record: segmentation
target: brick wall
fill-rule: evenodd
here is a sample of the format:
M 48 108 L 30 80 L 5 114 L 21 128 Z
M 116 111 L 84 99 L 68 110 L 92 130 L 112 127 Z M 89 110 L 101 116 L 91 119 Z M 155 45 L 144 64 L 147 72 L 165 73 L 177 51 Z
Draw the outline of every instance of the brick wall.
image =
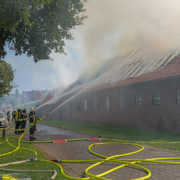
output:
M 180 104 L 177 103 L 177 91 L 180 91 L 180 77 L 171 77 L 173 78 L 168 78 L 146 82 L 121 86 L 113 87 L 92 92 L 85 93 L 71 100 L 71 105 L 69 102 L 64 105 L 47 118 L 52 119 L 68 121 L 72 121 L 94 123 L 114 125 L 127 126 L 143 128 L 176 132 L 176 131 L 180 132 Z M 40 115 L 44 111 L 50 111 L 66 100 L 71 96 L 69 95 L 55 104 L 49 106 L 47 105 L 39 110 Z M 119 95 L 125 95 L 125 111 L 119 111 Z M 161 93 L 161 104 L 155 105 L 153 102 L 154 93 Z M 142 105 L 135 105 L 135 95 L 142 95 Z M 110 111 L 105 111 L 105 97 L 110 97 Z M 97 98 L 97 111 L 93 111 L 93 98 Z M 87 99 L 87 111 L 84 110 L 84 103 L 83 105 L 85 99 Z M 80 101 L 80 110 L 77 110 L 77 101 Z M 71 113 L 70 112 L 69 106 L 71 106 Z

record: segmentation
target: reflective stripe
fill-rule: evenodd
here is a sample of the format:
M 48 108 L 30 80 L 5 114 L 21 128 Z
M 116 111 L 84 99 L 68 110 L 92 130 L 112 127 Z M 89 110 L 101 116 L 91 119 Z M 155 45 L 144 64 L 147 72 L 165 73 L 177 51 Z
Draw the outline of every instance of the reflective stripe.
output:
M 15 121 L 22 121 L 22 119 L 18 119 Z
M 15 131 L 24 131 L 26 129 L 15 129 Z
M 30 126 L 35 124 L 33 123 L 29 123 Z

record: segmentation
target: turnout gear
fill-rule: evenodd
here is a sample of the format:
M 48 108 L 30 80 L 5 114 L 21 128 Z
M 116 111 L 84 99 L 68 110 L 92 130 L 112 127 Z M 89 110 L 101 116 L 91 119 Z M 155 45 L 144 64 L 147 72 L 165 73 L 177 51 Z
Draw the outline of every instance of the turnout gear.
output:
M 33 141 L 37 139 L 34 137 L 35 129 L 37 122 L 38 119 L 37 118 L 34 111 L 34 108 L 32 108 L 30 109 L 29 120 L 29 125 L 33 127 L 30 128 L 30 141 Z
M 16 121 L 16 109 L 14 109 L 14 111 L 12 113 L 12 122 L 15 123 Z
M 16 121 L 15 132 L 17 134 L 21 134 L 23 130 L 22 127 L 23 111 L 22 113 L 21 107 L 19 107 L 17 112 L 16 113 L 16 119 L 17 117 Z
M 22 119 L 22 130 L 23 128 L 22 132 L 24 132 L 26 126 L 26 122 L 27 118 L 26 108 L 23 108 L 22 114 L 23 112 Z
M 10 112 L 8 110 L 7 115 L 7 119 L 9 123 L 10 120 Z

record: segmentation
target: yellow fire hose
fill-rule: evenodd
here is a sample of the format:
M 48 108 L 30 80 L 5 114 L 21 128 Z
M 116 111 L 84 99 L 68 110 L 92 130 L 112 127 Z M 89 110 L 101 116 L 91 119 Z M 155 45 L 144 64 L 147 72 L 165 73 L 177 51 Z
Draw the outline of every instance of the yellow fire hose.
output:
M 63 168 L 58 163 L 47 160 L 42 159 L 38 159 L 38 161 L 42 161 L 47 162 L 54 164 L 59 167 L 62 174 L 66 177 L 76 180 L 83 180 L 96 179 L 105 180 L 109 180 L 111 179 L 104 178 L 102 177 L 118 169 L 131 165 L 141 169 L 148 173 L 146 174 L 148 175 L 132 180 L 143 180 L 147 179 L 152 176 L 151 175 L 151 171 L 146 168 L 140 165 L 138 165 L 138 163 L 145 162 L 158 163 L 169 164 L 173 164 L 180 165 L 180 162 L 174 162 L 162 161 L 165 160 L 180 160 L 180 158 L 176 157 L 157 158 L 149 159 L 117 159 L 117 158 L 126 156 L 134 154 L 142 151 L 144 148 L 142 145 L 126 142 L 122 140 L 110 139 L 102 139 L 100 140 L 107 141 L 115 141 L 117 142 L 113 142 L 95 143 L 90 145 L 88 149 L 90 153 L 91 153 L 103 159 L 82 160 L 60 160 L 60 162 L 65 163 L 81 163 L 94 162 L 96 163 L 88 167 L 85 171 L 85 173 L 90 177 L 84 178 L 77 178 L 69 176 L 68 175 L 64 173 Z M 91 147 L 95 146 L 108 145 L 113 145 L 113 144 L 138 146 L 142 149 L 128 153 L 113 156 L 107 157 L 96 153 L 91 150 Z M 111 162 L 120 163 L 121 165 L 111 169 L 103 173 L 96 175 L 89 173 L 89 170 L 105 162 Z M 0 156 L 4 156 L 12 153 L 17 151 L 20 147 L 20 143 L 23 136 L 33 125 L 32 125 L 21 135 L 18 141 L 18 145 L 17 147 L 11 144 L 8 139 L 6 140 L 9 144 L 10 145 L 15 148 L 15 150 L 2 154 L 0 154 Z M 65 140 L 68 142 L 73 141 L 80 141 L 89 140 L 86 138 L 83 138 L 79 139 L 69 139 Z M 40 143 L 49 143 L 53 142 L 52 140 L 50 141 L 37 141 L 33 142 L 29 141 L 25 141 L 23 142 Z M 37 156 L 37 152 L 34 150 L 26 148 L 20 148 L 23 149 L 34 151 Z M 180 143 L 180 142 L 169 142 L 172 143 Z M 37 121 L 39 122 L 42 118 Z M 155 142 L 151 142 L 149 143 L 153 143 Z

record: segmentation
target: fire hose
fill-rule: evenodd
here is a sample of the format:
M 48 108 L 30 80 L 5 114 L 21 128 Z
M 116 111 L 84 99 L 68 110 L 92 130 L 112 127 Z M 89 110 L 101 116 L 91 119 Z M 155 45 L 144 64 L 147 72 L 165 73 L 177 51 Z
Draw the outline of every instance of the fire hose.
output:
M 59 167 L 60 171 L 65 177 L 76 180 L 87 180 L 91 179 L 110 180 L 102 177 L 104 176 L 115 171 L 116 170 L 130 165 L 141 169 L 147 173 L 147 175 L 143 177 L 138 178 L 135 180 L 142 180 L 147 179 L 152 176 L 151 175 L 151 171 L 144 167 L 138 164 L 138 163 L 145 162 L 157 163 L 168 164 L 173 164 L 180 165 L 180 162 L 169 162 L 164 160 L 180 160 L 180 158 L 176 157 L 157 158 L 149 159 L 117 159 L 117 158 L 126 156 L 134 154 L 142 151 L 144 148 L 142 145 L 136 144 L 121 140 L 111 139 L 104 139 L 103 137 L 102 141 L 116 141 L 114 142 L 94 143 L 89 146 L 88 148 L 89 152 L 101 158 L 102 159 L 82 160 L 65 160 L 55 159 L 51 160 L 37 159 L 37 161 L 42 161 L 51 163 Z M 98 154 L 91 150 L 92 146 L 110 145 L 114 145 L 112 144 L 121 145 L 126 145 L 137 146 L 141 148 L 139 150 L 128 153 L 112 156 L 108 157 Z M 58 163 L 86 163 L 89 162 L 94 162 L 96 163 L 90 166 L 85 170 L 85 174 L 86 174 L 90 177 L 84 178 L 78 178 L 72 177 L 64 173 L 62 166 Z M 105 162 L 111 162 L 120 163 L 122 164 L 103 173 L 96 175 L 89 173 L 89 170 Z M 33 125 L 31 125 L 20 137 L 18 141 L 18 147 L 14 146 L 10 143 L 8 139 L 7 140 L 8 143 L 15 148 L 15 150 L 2 154 L 0 154 L 0 158 L 2 156 L 8 155 L 20 149 L 32 150 L 33 149 L 21 148 L 20 146 L 21 140 L 23 136 Z M 52 140 L 48 141 L 32 141 L 34 142 L 28 141 L 24 141 L 22 142 L 41 143 L 51 143 L 54 141 Z M 88 138 L 82 138 L 78 139 L 68 139 L 65 141 L 81 141 L 88 140 Z M 43 118 L 47 116 L 47 115 L 42 118 L 38 120 L 38 122 L 43 119 Z M 180 143 L 179 141 L 177 142 L 169 142 L 172 143 Z M 37 156 L 37 152 L 33 150 L 35 154 Z M 143 141 L 139 141 L 140 144 Z

